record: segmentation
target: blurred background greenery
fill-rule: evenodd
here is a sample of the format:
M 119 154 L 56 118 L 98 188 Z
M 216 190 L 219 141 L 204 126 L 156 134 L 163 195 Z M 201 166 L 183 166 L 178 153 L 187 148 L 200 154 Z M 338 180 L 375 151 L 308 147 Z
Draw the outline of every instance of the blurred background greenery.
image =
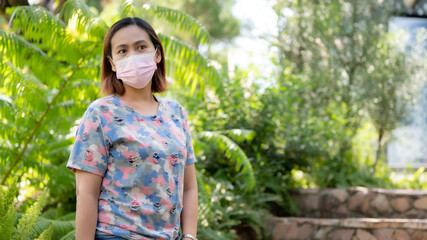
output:
M 426 186 L 423 168 L 406 170 L 402 178 L 395 178 L 396 173 L 387 166 L 384 146 L 390 140 L 391 132 L 404 122 L 410 107 L 416 103 L 420 88 L 425 84 L 426 57 L 418 54 L 416 46 L 409 50 L 402 45 L 398 33 L 388 32 L 388 23 L 394 8 L 388 1 L 327 0 L 323 1 L 299 0 L 268 0 L 276 21 L 276 31 L 261 37 L 267 42 L 269 71 L 254 62 L 243 67 L 229 62 L 234 39 L 245 34 L 248 25 L 232 15 L 233 0 L 200 0 L 118 1 L 96 0 L 46 1 L 2 1 L 0 23 L 0 120 L 0 177 L 1 181 L 0 210 L 0 239 L 74 239 L 75 184 L 73 173 L 65 168 L 79 119 L 92 101 L 100 97 L 100 66 L 103 38 L 109 26 L 125 16 L 138 16 L 150 22 L 159 33 L 166 50 L 169 91 L 163 96 L 177 100 L 188 110 L 197 159 L 197 175 L 199 186 L 199 239 L 264 239 L 268 237 L 264 219 L 273 216 L 297 215 L 298 211 L 290 198 L 292 191 L 299 188 L 364 186 L 369 187 L 422 189 Z

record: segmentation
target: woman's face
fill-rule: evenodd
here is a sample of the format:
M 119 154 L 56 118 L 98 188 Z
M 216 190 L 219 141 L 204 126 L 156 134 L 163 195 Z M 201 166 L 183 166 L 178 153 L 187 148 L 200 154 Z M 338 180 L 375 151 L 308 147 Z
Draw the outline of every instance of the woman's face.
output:
M 150 38 L 148 33 L 143 29 L 135 25 L 129 25 L 118 30 L 114 35 L 111 40 L 111 50 L 112 60 L 117 61 L 123 59 L 135 54 L 154 53 L 155 51 L 155 47 Z M 159 63 L 161 60 L 161 55 L 157 50 L 155 58 L 156 63 Z M 116 68 L 114 64 L 110 59 L 111 66 L 113 71 L 115 72 Z

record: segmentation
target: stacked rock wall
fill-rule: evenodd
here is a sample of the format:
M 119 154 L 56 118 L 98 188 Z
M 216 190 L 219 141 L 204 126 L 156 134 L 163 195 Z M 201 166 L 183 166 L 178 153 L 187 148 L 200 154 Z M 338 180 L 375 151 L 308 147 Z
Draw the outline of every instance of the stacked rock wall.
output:
M 272 218 L 267 220 L 272 240 L 310 240 L 314 239 L 323 240 L 427 240 L 427 191 L 409 190 L 398 190 L 370 189 L 359 187 L 345 189 L 303 189 L 291 196 L 299 207 L 300 213 L 298 217 Z
M 304 217 L 325 218 L 350 218 L 355 217 L 359 218 L 363 217 L 374 218 L 401 218 L 418 219 L 427 218 L 427 191 L 404 190 L 369 189 L 361 187 L 356 187 L 347 189 L 301 189 L 298 193 L 293 195 L 294 200 L 298 206 L 300 211 L 300 216 Z
M 427 220 L 409 219 L 388 219 L 366 218 L 332 219 L 298 218 L 273 218 L 268 220 L 271 235 L 271 239 L 276 240 L 427 240 Z

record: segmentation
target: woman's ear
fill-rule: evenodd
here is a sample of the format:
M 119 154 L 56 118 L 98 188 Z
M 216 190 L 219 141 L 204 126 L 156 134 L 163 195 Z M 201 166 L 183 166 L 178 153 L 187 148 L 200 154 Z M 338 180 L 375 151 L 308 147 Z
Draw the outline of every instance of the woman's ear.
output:
M 161 53 L 157 51 L 156 56 L 156 62 L 157 64 L 160 63 L 160 62 L 162 58 Z
M 112 71 L 115 72 L 116 72 L 116 67 L 113 61 L 110 56 L 107 56 L 108 59 L 112 68 Z

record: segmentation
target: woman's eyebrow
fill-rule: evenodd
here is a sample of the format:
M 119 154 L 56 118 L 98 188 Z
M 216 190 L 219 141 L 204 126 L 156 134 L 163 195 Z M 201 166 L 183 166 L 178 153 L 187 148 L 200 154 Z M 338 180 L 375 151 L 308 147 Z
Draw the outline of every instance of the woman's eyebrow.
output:
M 125 48 L 129 46 L 126 44 L 121 44 L 117 46 L 116 47 L 115 49 L 121 48 Z
M 142 39 L 137 41 L 132 45 L 137 45 L 141 43 L 146 43 L 148 42 L 144 39 Z M 121 44 L 119 45 L 114 49 L 122 48 L 125 48 L 129 46 L 126 44 Z
M 144 39 L 140 40 L 139 40 L 134 43 L 134 45 L 137 45 L 141 43 L 146 43 L 148 42 Z

